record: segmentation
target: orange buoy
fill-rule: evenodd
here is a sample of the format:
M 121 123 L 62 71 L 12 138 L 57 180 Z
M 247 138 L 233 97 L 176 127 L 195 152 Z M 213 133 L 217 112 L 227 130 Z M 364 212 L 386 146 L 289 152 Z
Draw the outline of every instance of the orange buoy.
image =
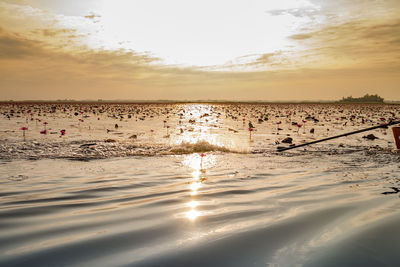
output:
M 400 149 L 400 127 L 396 126 L 398 127 L 392 127 L 393 134 L 395 141 L 395 142 L 397 149 Z

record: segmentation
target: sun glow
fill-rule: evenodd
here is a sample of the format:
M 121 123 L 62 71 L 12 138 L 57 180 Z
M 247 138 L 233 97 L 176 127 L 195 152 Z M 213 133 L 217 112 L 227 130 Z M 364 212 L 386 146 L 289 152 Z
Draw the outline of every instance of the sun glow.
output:
M 57 0 L 0 0 L 0 39 L 1 55 L 0 74 L 8 79 L 3 80 L 0 98 L 4 100 L 49 99 L 169 100 L 297 101 L 308 100 L 313 101 L 336 100 L 349 95 L 379 94 L 387 100 L 399 100 L 399 70 L 397 37 L 399 30 L 398 16 L 400 8 L 400 1 L 386 1 L 284 0 L 276 1 L 254 0 L 220 0 L 216 1 L 174 0 L 167 1 L 157 0 L 93 0 L 77 1 Z M 213 127 L 208 122 L 207 127 L 192 127 L 193 131 L 202 130 L 201 134 L 193 136 L 187 128 L 180 141 L 193 143 L 204 139 L 214 144 L 222 141 L 216 134 L 231 126 Z M 224 147 L 235 150 L 243 150 L 235 144 L 223 139 Z M 170 128 L 171 134 L 181 129 Z
M 305 0 L 301 1 L 290 0 L 275 2 L 258 0 L 246 1 L 230 1 L 226 0 L 216 1 L 207 0 L 203 1 L 195 1 L 179 0 L 163 1 L 151 0 L 147 1 L 109 0 L 103 0 L 103 7 L 100 13 L 102 29 L 98 34 L 102 42 L 102 46 L 114 49 L 130 49 L 140 52 L 149 52 L 170 64 L 181 64 L 193 66 L 209 66 L 226 64 L 237 58 L 249 55 L 269 53 L 280 50 L 290 45 L 287 39 L 306 19 L 286 14 L 278 15 L 272 15 L 267 11 L 282 8 L 316 8 L 311 3 Z

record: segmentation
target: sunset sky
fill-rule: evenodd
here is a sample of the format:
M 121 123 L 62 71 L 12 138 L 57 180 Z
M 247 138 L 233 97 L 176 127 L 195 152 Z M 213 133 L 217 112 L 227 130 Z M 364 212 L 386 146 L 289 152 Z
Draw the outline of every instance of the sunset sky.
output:
M 105 99 L 154 100 L 158 99 L 195 100 L 314 100 L 332 100 L 347 96 L 361 96 L 367 93 L 377 93 L 387 100 L 400 100 L 400 0 L 233 0 L 84 0 L 0 0 L 0 100 Z

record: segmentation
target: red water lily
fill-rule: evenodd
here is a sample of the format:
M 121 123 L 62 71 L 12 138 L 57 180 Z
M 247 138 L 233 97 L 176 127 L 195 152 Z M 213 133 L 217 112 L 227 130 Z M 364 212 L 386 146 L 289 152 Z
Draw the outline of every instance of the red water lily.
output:
M 201 158 L 200 165 L 200 170 L 203 170 L 203 157 L 207 156 L 205 155 L 207 154 L 201 153 L 199 154 Z
M 298 127 L 298 131 L 297 131 L 298 133 L 299 129 L 304 125 L 297 123 L 296 126 Z
M 254 128 L 248 128 L 249 133 L 249 137 L 251 141 L 251 134 L 253 130 L 254 132 Z
M 23 126 L 24 127 L 21 127 L 22 132 L 23 130 L 23 136 L 24 142 L 26 140 L 25 137 L 25 131 L 28 130 L 28 127 Z

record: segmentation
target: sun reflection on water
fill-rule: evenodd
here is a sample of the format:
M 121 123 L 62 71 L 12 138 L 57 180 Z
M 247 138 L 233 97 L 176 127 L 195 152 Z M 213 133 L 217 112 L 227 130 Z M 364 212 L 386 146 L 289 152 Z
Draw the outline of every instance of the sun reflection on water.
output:
M 224 147 L 220 134 L 218 132 L 218 122 L 219 116 L 213 112 L 212 106 L 205 104 L 186 104 L 181 107 L 182 112 L 180 116 L 179 126 L 178 124 L 180 134 L 176 136 L 175 143 L 178 144 L 197 144 L 199 149 L 203 145 L 210 145 Z M 200 202 L 196 201 L 199 196 L 199 191 L 203 185 L 203 182 L 206 180 L 205 175 L 207 168 L 215 164 L 215 156 L 211 154 L 196 153 L 184 156 L 183 164 L 189 167 L 193 170 L 191 174 L 192 176 L 189 186 L 190 192 L 190 200 L 186 205 L 191 208 L 185 214 L 188 219 L 192 221 L 196 220 L 199 216 L 203 216 L 204 214 L 197 210 L 200 206 Z
M 205 175 L 206 169 L 215 164 L 215 155 L 207 155 L 202 153 L 200 154 L 195 153 L 195 154 L 186 155 L 183 161 L 183 164 L 193 169 L 192 176 L 191 180 L 189 184 L 190 192 L 190 201 L 185 205 L 191 209 L 185 213 L 186 218 L 191 221 L 195 221 L 199 216 L 203 216 L 205 214 L 197 210 L 198 207 L 200 207 L 200 202 L 196 200 L 199 194 L 199 189 L 202 187 L 203 183 L 206 179 Z
M 190 220 L 193 221 L 201 214 L 193 208 L 191 210 L 186 213 L 186 217 Z
M 190 184 L 190 188 L 192 192 L 190 193 L 193 195 L 197 195 L 198 193 L 198 191 L 197 191 L 201 186 L 201 182 L 193 182 Z
M 185 123 L 178 125 L 180 134 L 176 136 L 175 143 L 178 144 L 186 143 L 191 144 L 195 144 L 204 141 L 212 145 L 224 147 L 221 137 L 217 130 L 218 128 L 218 117 L 213 111 L 211 106 L 206 104 L 188 104 L 181 107 L 184 112 L 181 117 L 181 121 Z

